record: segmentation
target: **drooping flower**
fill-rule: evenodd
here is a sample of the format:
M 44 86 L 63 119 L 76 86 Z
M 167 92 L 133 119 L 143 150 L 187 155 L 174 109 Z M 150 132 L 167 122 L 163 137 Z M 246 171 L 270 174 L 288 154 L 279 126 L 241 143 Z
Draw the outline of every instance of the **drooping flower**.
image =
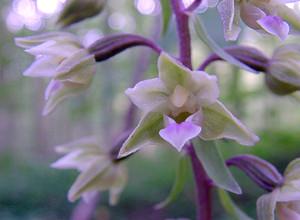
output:
M 80 173 L 76 180 L 69 191 L 68 198 L 71 201 L 75 201 L 81 196 L 86 202 L 98 192 L 101 191 L 109 190 L 110 194 L 110 204 L 114 205 L 117 203 L 119 196 L 123 189 L 127 181 L 127 169 L 121 162 L 117 162 L 113 160 L 110 153 L 102 147 L 97 138 L 93 137 L 87 137 L 70 143 L 56 147 L 56 151 L 59 153 L 65 154 L 62 158 L 53 163 L 51 166 L 58 169 L 77 169 Z
M 139 150 L 141 147 L 151 145 L 170 145 L 181 151 L 185 144 L 192 139 L 198 136 L 205 140 L 211 140 L 223 138 L 233 139 L 244 145 L 253 145 L 259 138 L 248 129 L 234 116 L 229 112 L 221 102 L 217 100 L 219 93 L 217 82 L 217 78 L 202 71 L 191 71 L 177 61 L 163 52 L 159 57 L 158 64 L 159 77 L 139 82 L 135 87 L 127 90 L 126 93 L 134 104 L 144 112 L 144 115 L 137 127 L 125 142 L 121 148 L 119 156 L 124 156 Z
M 271 193 L 263 195 L 258 199 L 257 204 L 257 208 L 258 220 L 274 220 L 276 215 L 279 220 L 300 220 L 300 159 L 298 158 L 291 162 L 286 169 L 284 173 L 284 181 L 283 185 L 274 189 Z
M 241 29 L 239 25 L 240 19 L 249 27 L 255 30 L 273 35 L 283 40 L 290 34 L 300 34 L 300 17 L 294 10 L 290 8 L 284 4 L 292 2 L 296 2 L 299 0 L 223 0 L 218 4 L 218 9 L 223 25 L 224 31 L 224 35 L 226 40 L 236 40 L 239 34 Z
M 280 47 L 275 50 L 271 59 L 269 62 L 265 78 L 266 83 L 270 90 L 275 93 L 279 95 L 283 95 L 290 94 L 296 91 L 300 91 L 300 46 L 296 44 L 287 44 Z
M 43 114 L 49 114 L 56 106 L 59 103 L 67 97 L 71 95 L 87 88 L 90 84 L 93 76 L 96 71 L 96 62 L 93 55 L 91 55 L 76 36 L 69 33 L 61 32 L 54 32 L 52 33 L 48 33 L 35 36 L 24 37 L 14 39 L 17 45 L 25 49 L 25 52 L 35 56 L 35 60 L 27 70 L 23 73 L 25 76 L 34 77 L 50 78 L 51 79 L 45 92 L 46 105 Z

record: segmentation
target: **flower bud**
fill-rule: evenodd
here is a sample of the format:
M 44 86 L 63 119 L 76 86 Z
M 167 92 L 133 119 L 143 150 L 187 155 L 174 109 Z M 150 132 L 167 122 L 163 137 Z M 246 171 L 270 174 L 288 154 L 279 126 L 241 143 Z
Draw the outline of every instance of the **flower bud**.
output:
M 69 0 L 64 7 L 63 11 L 61 13 L 57 22 L 58 23 L 65 27 L 81 21 L 87 18 L 93 17 L 101 12 L 105 6 L 106 0 Z
M 226 162 L 228 166 L 232 166 L 232 165 L 237 167 L 241 170 L 247 175 L 258 185 L 262 188 L 268 191 L 272 191 L 275 188 L 281 185 L 283 181 L 283 177 L 282 176 L 272 164 L 266 161 L 255 156 L 249 155 L 240 155 L 231 158 Z
M 300 90 L 300 46 L 296 44 L 290 44 L 279 47 L 275 50 L 271 60 L 270 60 L 265 79 L 266 84 L 273 93 L 280 95 L 285 95 L 290 94 L 296 91 Z

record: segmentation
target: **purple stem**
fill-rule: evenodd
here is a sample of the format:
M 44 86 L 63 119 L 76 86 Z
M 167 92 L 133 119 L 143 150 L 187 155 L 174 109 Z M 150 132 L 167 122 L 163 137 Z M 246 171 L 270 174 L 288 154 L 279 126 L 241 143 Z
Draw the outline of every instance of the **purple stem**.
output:
M 184 10 L 184 6 L 181 0 L 171 0 L 171 3 L 173 11 L 175 15 L 177 26 L 177 31 L 179 42 L 179 46 L 180 60 L 182 64 L 191 69 L 192 68 L 191 57 L 191 43 L 190 45 L 191 39 L 189 29 L 189 19 L 188 14 L 186 14 Z
M 187 146 L 188 152 L 191 159 L 195 181 L 196 187 L 197 197 L 197 220 L 212 220 L 211 212 L 211 182 L 208 177 L 201 163 L 198 158 L 194 149 L 193 144 Z M 191 40 L 189 28 L 189 18 L 186 12 L 181 0 L 171 0 L 171 5 L 176 18 L 178 38 L 179 40 L 179 49 L 180 59 L 181 63 L 192 70 L 191 53 Z M 195 0 L 192 7 L 195 7 L 200 1 Z
M 212 211 L 211 203 L 212 205 L 211 196 L 211 192 L 212 186 L 211 181 L 207 175 L 202 165 L 197 156 L 194 148 L 192 144 L 186 147 L 188 147 L 188 153 L 191 159 L 191 160 L 193 171 L 196 186 L 197 200 L 197 220 L 211 220 L 212 218 Z
M 192 12 L 196 9 L 197 9 L 200 4 L 201 4 L 202 0 L 194 0 L 194 2 L 188 6 L 189 7 L 184 10 L 187 12 Z

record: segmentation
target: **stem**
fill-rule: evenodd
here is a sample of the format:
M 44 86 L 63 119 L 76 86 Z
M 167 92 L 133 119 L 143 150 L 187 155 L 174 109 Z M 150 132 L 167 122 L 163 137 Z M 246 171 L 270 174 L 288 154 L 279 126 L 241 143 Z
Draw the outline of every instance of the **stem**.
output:
M 176 19 L 177 27 L 177 31 L 179 42 L 179 46 L 180 60 L 182 64 L 191 69 L 192 68 L 191 57 L 191 39 L 189 29 L 189 19 L 188 14 L 185 13 L 183 4 L 181 0 L 171 0 L 172 9 L 173 9 Z
M 212 205 L 211 195 L 212 183 L 208 176 L 207 175 L 202 165 L 197 156 L 193 145 L 192 144 L 188 146 L 188 153 L 191 159 L 191 160 L 193 171 L 196 186 L 197 204 L 197 220 L 211 220 L 212 218 Z
M 197 220 L 212 220 L 211 197 L 211 181 L 208 177 L 202 165 L 198 159 L 196 153 L 192 144 L 187 146 L 189 155 L 191 159 L 194 176 L 195 180 L 197 197 Z M 191 53 L 191 40 L 189 28 L 189 19 L 188 15 L 185 10 L 183 4 L 181 0 L 171 0 L 172 8 L 176 18 L 178 38 L 179 38 L 179 49 L 180 59 L 181 63 L 192 70 Z M 200 1 L 195 0 L 191 7 L 195 7 Z M 186 10 L 190 10 L 189 8 Z
M 195 1 L 191 4 L 190 5 L 188 8 L 187 7 L 185 11 L 187 12 L 191 12 L 198 8 L 199 5 L 201 4 L 202 0 L 193 0 Z

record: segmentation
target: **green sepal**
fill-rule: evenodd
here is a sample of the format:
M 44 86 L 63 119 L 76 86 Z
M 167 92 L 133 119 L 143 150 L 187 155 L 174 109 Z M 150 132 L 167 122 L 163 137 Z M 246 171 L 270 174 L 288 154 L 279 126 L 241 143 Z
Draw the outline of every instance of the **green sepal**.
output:
M 195 138 L 193 141 L 197 154 L 197 155 L 203 166 L 207 174 L 212 180 L 215 186 L 219 187 L 223 189 L 237 194 L 241 194 L 242 193 L 241 189 L 229 170 L 226 166 L 224 161 L 214 141 L 204 141 L 199 138 Z

